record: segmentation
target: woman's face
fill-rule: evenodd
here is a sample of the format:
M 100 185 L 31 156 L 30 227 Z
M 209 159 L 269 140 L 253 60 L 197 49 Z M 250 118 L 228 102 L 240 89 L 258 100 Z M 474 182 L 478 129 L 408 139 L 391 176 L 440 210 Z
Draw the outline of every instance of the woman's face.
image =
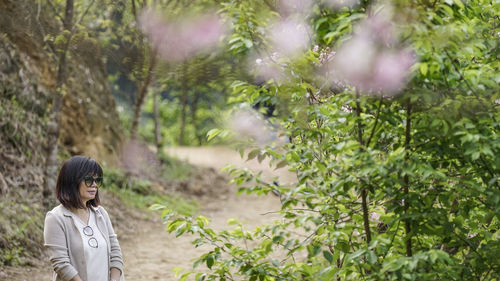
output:
M 79 185 L 79 190 L 81 199 L 84 205 L 86 205 L 87 201 L 94 199 L 97 193 L 97 190 L 98 186 L 96 182 L 96 180 L 93 180 L 90 186 L 87 186 L 86 182 L 85 184 L 85 180 L 82 180 Z

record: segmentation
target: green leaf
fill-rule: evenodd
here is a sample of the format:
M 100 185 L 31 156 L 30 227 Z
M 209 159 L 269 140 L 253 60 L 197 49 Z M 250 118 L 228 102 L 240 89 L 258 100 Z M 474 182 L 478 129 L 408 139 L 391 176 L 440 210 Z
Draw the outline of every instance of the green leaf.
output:
M 327 250 L 323 251 L 323 255 L 326 260 L 330 263 L 334 262 L 333 261 L 333 255 L 329 252 L 331 251 L 325 251 Z
M 243 39 L 243 41 L 245 45 L 245 47 L 249 49 L 253 47 L 253 42 L 251 40 L 247 39 Z
M 284 167 L 288 164 L 286 160 L 283 160 L 281 161 L 277 164 L 275 169 L 279 169 Z
M 370 264 L 375 264 L 377 262 L 378 258 L 374 252 L 372 251 L 368 251 L 367 259 Z
M 260 149 L 255 149 L 251 151 L 248 154 L 247 162 L 249 160 L 255 159 L 254 158 L 260 154 Z
M 166 206 L 159 204 L 153 204 L 148 208 L 151 210 L 161 210 L 166 208 Z
M 206 264 L 209 269 L 211 269 L 214 264 L 215 260 L 213 255 L 212 254 L 208 254 L 210 255 L 207 255 L 206 260 Z
M 421 61 L 420 66 L 420 71 L 423 76 L 426 76 L 428 70 L 428 66 L 427 63 L 422 63 Z
M 465 7 L 462 1 L 460 0 L 453 0 L 453 1 L 460 9 L 464 9 Z
M 209 130 L 207 133 L 207 141 L 209 141 L 218 135 L 222 132 L 222 130 L 215 128 L 216 129 Z
M 365 253 L 365 250 L 363 249 L 359 249 L 361 250 L 358 250 L 348 255 L 347 261 L 351 261 L 356 260 Z

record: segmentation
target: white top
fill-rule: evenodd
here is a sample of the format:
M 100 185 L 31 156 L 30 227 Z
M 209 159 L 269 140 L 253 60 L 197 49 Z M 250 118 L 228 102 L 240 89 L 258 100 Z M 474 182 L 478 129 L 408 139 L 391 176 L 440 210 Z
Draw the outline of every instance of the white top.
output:
M 89 281 L 109 281 L 109 276 L 108 261 L 107 244 L 101 232 L 96 225 L 95 213 L 89 210 L 90 214 L 89 218 L 88 225 L 75 215 L 73 215 L 74 220 L 82 238 L 87 271 L 87 276 Z

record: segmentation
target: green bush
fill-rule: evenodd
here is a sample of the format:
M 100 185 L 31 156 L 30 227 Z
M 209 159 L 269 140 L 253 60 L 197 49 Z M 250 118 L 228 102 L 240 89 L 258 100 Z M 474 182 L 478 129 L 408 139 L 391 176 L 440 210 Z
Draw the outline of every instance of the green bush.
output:
M 491 1 L 408 1 L 384 1 L 398 17 L 385 27 L 398 28 L 403 42 L 390 41 L 390 49 L 405 44 L 412 45 L 419 62 L 414 63 L 411 81 L 396 94 L 377 89 L 364 90 L 360 84 L 325 76 L 318 67 L 324 54 L 331 54 L 330 46 L 338 47 L 353 37 L 350 31 L 361 32 L 366 26 L 354 27 L 359 20 L 385 13 L 378 7 L 368 7 L 369 0 L 356 7 L 333 10 L 323 7 L 318 0 L 310 18 L 319 46 L 296 59 L 280 58 L 278 67 L 287 78 L 279 81 L 268 79 L 267 83 L 257 85 L 237 80 L 233 85 L 235 100 L 256 105 L 258 101 L 279 97 L 279 104 L 286 108 L 279 121 L 288 142 L 278 149 L 270 145 L 264 148 L 258 147 L 248 153 L 261 160 L 267 158 L 277 167 L 287 167 L 297 175 L 297 184 L 277 186 L 246 170 L 229 169 L 235 183 L 251 184 L 240 188 L 241 192 L 260 194 L 279 191 L 281 202 L 281 220 L 249 231 L 233 219 L 231 229 L 217 232 L 210 228 L 206 218 L 177 217 L 168 209 L 161 215 L 168 218 L 167 230 L 176 234 L 193 233 L 200 237 L 194 241 L 195 247 L 204 244 L 213 246 L 195 261 L 195 266 L 204 265 L 210 270 L 200 273 L 190 271 L 180 274 L 181 281 L 194 274 L 196 280 L 315 280 L 500 280 L 500 110 L 498 44 L 498 31 L 493 19 L 498 6 Z M 234 32 L 231 36 L 232 49 L 243 49 L 260 44 L 253 39 L 268 22 L 258 20 L 260 16 L 276 17 L 276 11 L 258 1 L 232 1 L 224 6 L 225 15 L 232 20 Z M 360 62 L 352 58 L 352 69 Z M 375 48 L 389 47 L 379 42 Z M 376 27 L 376 20 L 366 25 Z M 368 38 L 381 34 L 364 34 Z M 248 39 L 252 44 L 241 44 Z

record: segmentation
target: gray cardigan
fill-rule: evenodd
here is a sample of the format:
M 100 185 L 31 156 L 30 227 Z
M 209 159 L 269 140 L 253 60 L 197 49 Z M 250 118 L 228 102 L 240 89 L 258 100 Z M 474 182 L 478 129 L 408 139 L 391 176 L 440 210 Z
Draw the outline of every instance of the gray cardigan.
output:
M 72 212 L 60 204 L 46 214 L 44 229 L 44 245 L 48 253 L 54 270 L 53 281 L 67 281 L 73 279 L 77 274 L 85 281 L 93 281 L 87 279 L 87 275 L 86 264 L 82 239 L 79 231 L 76 226 L 72 216 Z M 108 267 L 107 278 L 109 278 L 109 270 L 112 266 L 118 268 L 122 273 L 120 281 L 124 281 L 123 264 L 121 249 L 107 212 L 102 206 L 90 209 L 95 213 L 96 223 L 107 243 L 108 253 Z

